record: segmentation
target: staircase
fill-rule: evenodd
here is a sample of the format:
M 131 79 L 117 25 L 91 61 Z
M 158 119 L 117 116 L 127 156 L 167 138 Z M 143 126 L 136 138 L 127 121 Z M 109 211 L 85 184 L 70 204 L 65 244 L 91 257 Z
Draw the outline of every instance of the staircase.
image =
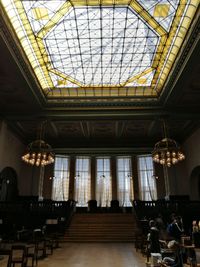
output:
M 69 227 L 66 231 L 63 242 L 134 242 L 135 238 L 139 231 L 134 214 L 122 213 L 77 213 L 73 215 L 71 223 Z

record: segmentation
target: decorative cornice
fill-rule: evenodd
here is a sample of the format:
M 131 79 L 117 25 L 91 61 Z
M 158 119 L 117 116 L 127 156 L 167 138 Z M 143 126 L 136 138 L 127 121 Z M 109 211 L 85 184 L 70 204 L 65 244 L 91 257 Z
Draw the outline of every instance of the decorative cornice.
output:
M 77 147 L 71 148 L 67 148 L 69 147 L 63 148 L 54 148 L 54 153 L 59 154 L 78 155 L 90 155 L 91 157 L 91 153 L 93 156 L 104 155 L 114 156 L 127 155 L 133 155 L 151 153 L 152 149 L 152 146 L 148 146 L 150 147 L 124 147 L 112 148 L 107 147 L 97 148 L 99 147 L 91 148 L 86 147 L 84 148 L 75 148 Z
M 179 119 L 200 121 L 200 112 L 192 111 L 193 110 L 188 111 L 184 109 L 176 109 L 166 110 L 159 108 L 147 109 L 149 108 L 141 108 L 135 109 L 131 108 L 123 109 L 112 109 L 114 110 L 106 109 L 102 109 L 90 110 L 86 109 L 74 110 L 67 110 L 59 109 L 54 109 L 49 109 L 42 112 L 34 113 L 29 113 L 23 114 L 25 113 L 5 114 L 4 119 L 15 122 L 16 121 L 28 121 L 32 120 L 32 121 L 36 120 L 47 119 L 50 121 L 65 121 L 66 119 L 69 121 L 94 119 L 98 120 L 105 119 L 122 119 L 131 120 L 136 119 L 134 120 L 140 119 L 153 120 L 157 119 L 166 118 L 172 120 L 179 120 Z
M 19 68 L 30 89 L 38 103 L 41 105 L 45 103 L 45 98 L 42 90 L 41 89 L 36 77 L 32 75 L 34 75 L 28 60 L 24 54 L 22 47 L 20 45 L 17 37 L 13 30 L 12 26 L 10 23 L 6 13 L 5 13 L 1 3 L 0 4 L 0 34 L 5 43 L 15 62 Z
M 198 7 L 196 18 L 193 22 L 188 33 L 184 43 L 181 48 L 179 52 L 179 55 L 175 61 L 172 70 L 170 71 L 171 75 L 169 75 L 168 79 L 165 84 L 165 86 L 162 91 L 159 100 L 160 100 L 160 104 L 166 105 L 170 99 L 170 97 L 174 92 L 174 88 L 181 75 L 182 74 L 183 74 L 184 69 L 194 50 L 200 38 L 200 16 L 198 16 L 200 7 L 199 9 Z
M 109 108 L 118 107 L 116 108 L 123 107 L 137 107 L 144 106 L 148 107 L 159 106 L 159 104 L 156 98 L 155 97 L 149 98 L 144 98 L 146 97 L 141 98 L 135 97 L 136 98 L 130 97 L 125 97 L 127 98 L 119 97 L 113 97 L 107 98 L 103 97 L 95 98 L 94 97 L 88 98 L 80 98 L 76 97 L 78 98 L 71 98 L 61 99 L 63 100 L 59 99 L 53 98 L 55 99 L 49 99 L 46 107 L 52 107 L 50 106 L 57 107 L 67 107 L 65 108 L 76 107 L 76 108 L 85 107 L 91 108 L 98 107 L 96 108 L 105 107 L 111 107 Z

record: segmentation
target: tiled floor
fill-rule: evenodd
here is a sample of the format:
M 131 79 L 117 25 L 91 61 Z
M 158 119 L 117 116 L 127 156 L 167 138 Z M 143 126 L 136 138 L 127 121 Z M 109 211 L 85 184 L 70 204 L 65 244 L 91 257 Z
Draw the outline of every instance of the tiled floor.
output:
M 38 267 L 145 267 L 145 259 L 140 253 L 135 251 L 134 245 L 130 243 L 64 243 L 61 248 L 54 250 L 54 254 L 38 262 Z M 0 261 L 0 267 L 6 267 L 7 261 L 5 257 L 4 259 Z

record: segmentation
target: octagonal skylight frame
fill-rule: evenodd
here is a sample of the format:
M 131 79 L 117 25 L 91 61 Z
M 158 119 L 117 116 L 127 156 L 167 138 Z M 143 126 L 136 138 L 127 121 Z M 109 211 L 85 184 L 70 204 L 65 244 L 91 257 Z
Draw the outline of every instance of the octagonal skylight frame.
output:
M 28 59 L 46 97 L 50 99 L 54 97 L 58 98 L 69 97 L 94 97 L 108 96 L 155 97 L 159 95 L 162 90 L 194 16 L 199 4 L 199 0 L 169 0 L 131 0 L 103 0 L 99 1 L 95 0 L 22 0 L 0 0 L 18 37 L 21 45 Z M 139 40 L 142 34 L 143 42 Z M 63 40 L 58 41 L 61 35 Z M 84 42 L 84 34 L 87 34 Z M 94 42 L 98 43 L 95 48 Z M 96 24 L 96 28 L 91 25 Z M 146 31 L 147 36 L 143 35 Z

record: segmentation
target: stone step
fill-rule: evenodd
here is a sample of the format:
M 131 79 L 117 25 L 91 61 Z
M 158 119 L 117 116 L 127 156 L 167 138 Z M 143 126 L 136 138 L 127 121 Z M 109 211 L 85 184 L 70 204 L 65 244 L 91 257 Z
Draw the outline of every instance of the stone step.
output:
M 130 230 L 118 229 L 114 230 L 104 229 L 93 229 L 95 230 L 88 229 L 84 229 L 86 230 L 82 229 L 81 230 L 79 229 L 76 230 L 74 229 L 71 230 L 71 229 L 65 232 L 67 233 L 65 234 L 69 235 L 75 233 L 79 234 L 84 232 L 85 233 L 94 233 L 92 232 L 97 233 L 116 233 L 116 234 L 120 232 L 121 233 L 125 234 L 125 233 L 129 234 L 127 233 L 135 233 L 135 231 L 131 229 Z
M 107 214 L 90 214 L 88 213 L 84 214 L 74 214 L 71 223 L 69 227 L 66 231 L 65 235 L 62 242 L 134 242 L 135 240 L 136 233 L 138 233 L 138 229 L 136 219 L 133 214 L 113 214 L 115 213 Z
M 95 237 L 94 239 L 86 239 L 82 240 L 82 239 L 71 240 L 69 239 L 65 241 L 61 241 L 61 243 L 69 243 L 67 242 L 71 243 L 69 242 L 74 243 L 133 243 L 136 241 L 134 240 L 124 240 L 118 239 L 120 240 L 107 239 L 109 240 L 102 239 L 98 239 L 98 241 Z
M 79 229 L 83 228 L 81 229 L 88 228 L 93 229 L 93 228 L 97 229 L 95 228 L 104 228 L 108 229 L 106 228 L 119 229 L 125 227 L 129 229 L 136 229 L 137 227 L 136 225 L 130 224 L 89 224 L 85 223 L 83 224 L 72 224 L 70 227 L 70 229 L 75 228 L 79 228 Z

